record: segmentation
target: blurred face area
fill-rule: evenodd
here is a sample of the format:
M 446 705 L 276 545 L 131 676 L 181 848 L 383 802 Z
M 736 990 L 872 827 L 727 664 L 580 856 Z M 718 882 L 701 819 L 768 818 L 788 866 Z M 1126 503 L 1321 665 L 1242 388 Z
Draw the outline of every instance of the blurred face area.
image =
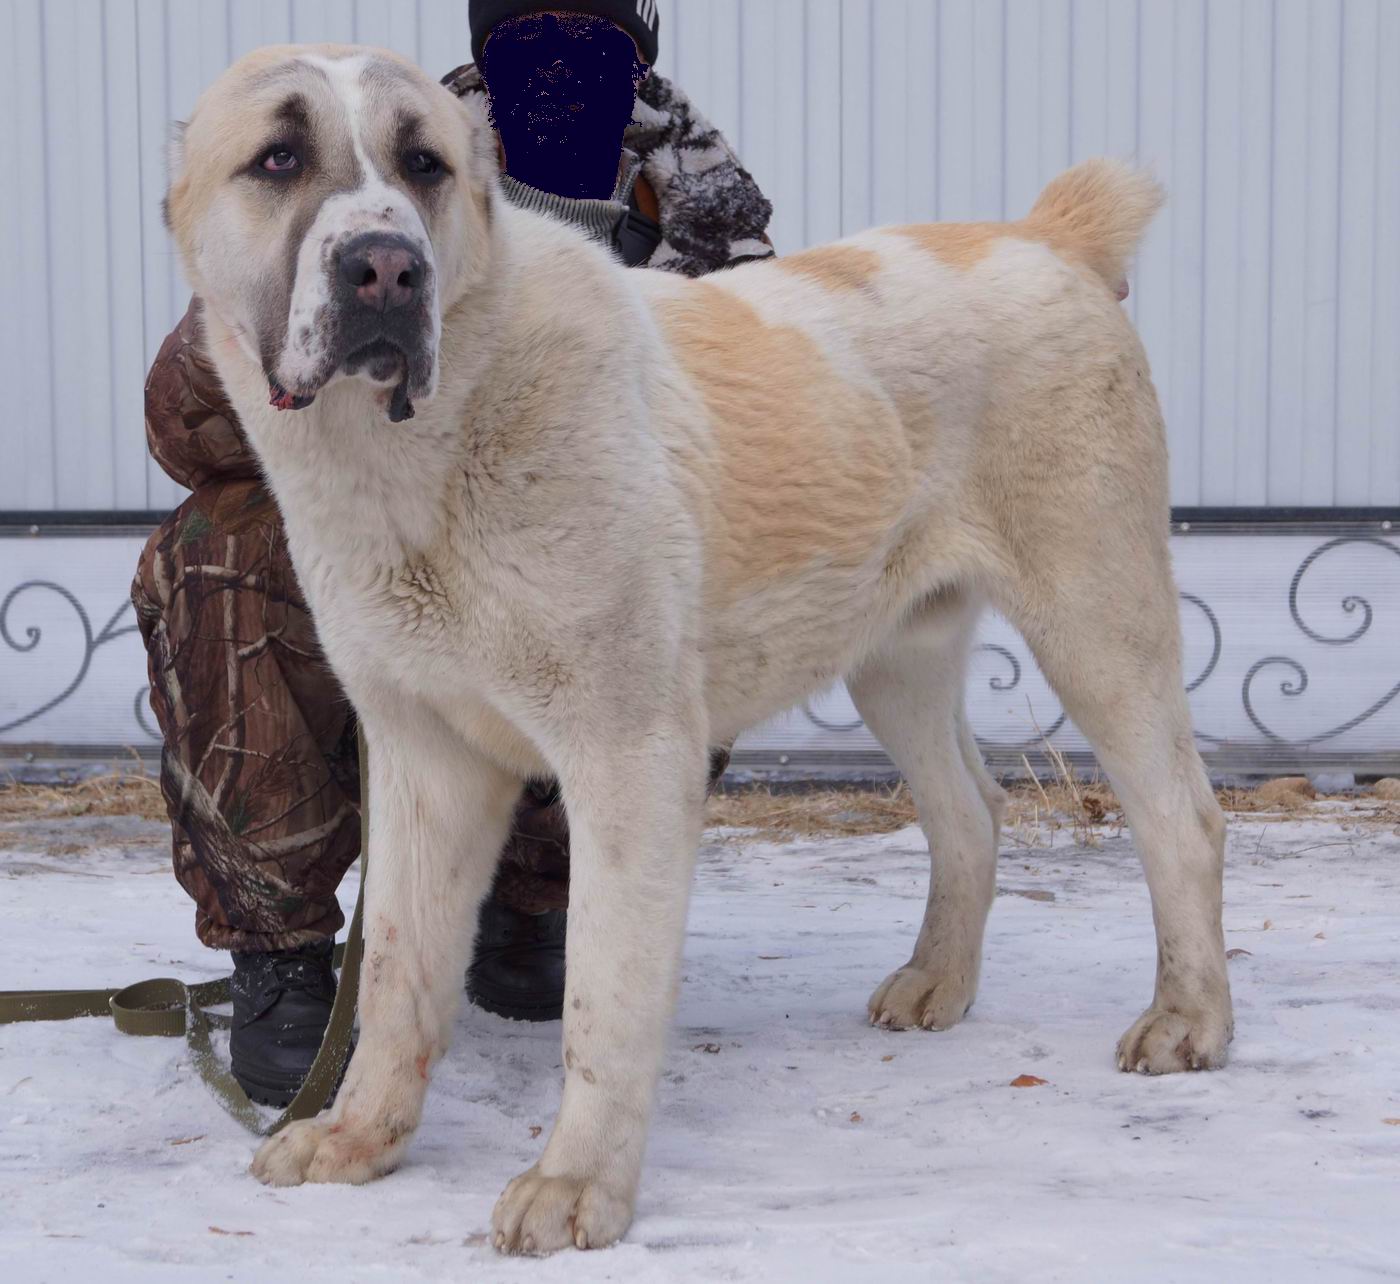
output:
M 481 70 L 490 100 L 492 121 L 504 146 L 508 172 L 523 183 L 564 196 L 608 199 L 614 187 L 624 131 L 633 113 L 637 88 L 648 72 L 630 35 L 612 22 L 595 16 L 556 11 L 545 11 L 503 21 L 493 28 L 483 47 Z

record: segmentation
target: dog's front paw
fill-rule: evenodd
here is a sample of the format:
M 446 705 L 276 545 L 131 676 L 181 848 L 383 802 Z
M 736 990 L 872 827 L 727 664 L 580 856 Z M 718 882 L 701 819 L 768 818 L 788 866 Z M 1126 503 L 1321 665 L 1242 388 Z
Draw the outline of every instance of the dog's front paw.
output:
M 1153 1005 L 1120 1038 L 1117 1048 L 1117 1063 L 1120 1070 L 1156 1074 L 1221 1068 L 1227 1060 L 1227 1048 L 1233 1034 L 1233 1026 L 1228 1007 L 1223 1014 L 1199 1013 L 1189 1016 L 1174 1010 Z
M 574 1177 L 546 1177 L 534 1166 L 507 1185 L 492 1214 L 493 1243 L 503 1253 L 546 1254 L 571 1246 L 583 1249 L 606 1247 L 620 1239 L 630 1225 L 633 1210 L 631 1197 L 615 1192 L 594 1179 Z
M 410 1130 L 382 1125 L 364 1127 L 335 1121 L 326 1113 L 314 1119 L 293 1122 L 261 1145 L 249 1169 L 264 1185 L 287 1186 L 308 1182 L 362 1184 L 391 1172 L 401 1158 Z
M 940 974 L 924 970 L 911 964 L 892 973 L 873 993 L 868 1003 L 869 1020 L 872 1024 L 892 1029 L 917 1027 L 932 1030 L 944 1030 L 958 1023 L 970 1008 L 975 997 L 976 975 L 960 974 Z

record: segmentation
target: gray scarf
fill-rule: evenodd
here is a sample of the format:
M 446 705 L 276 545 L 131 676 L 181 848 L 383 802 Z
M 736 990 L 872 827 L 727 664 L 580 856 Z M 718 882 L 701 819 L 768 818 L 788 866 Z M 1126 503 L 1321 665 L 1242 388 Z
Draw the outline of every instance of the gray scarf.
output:
M 641 169 L 640 159 L 634 151 L 624 148 L 620 162 L 617 183 L 611 199 L 571 198 L 540 190 L 503 173 L 500 180 L 503 193 L 515 206 L 556 217 L 573 224 L 604 242 L 610 242 L 615 227 L 619 219 L 626 214 L 631 193 Z

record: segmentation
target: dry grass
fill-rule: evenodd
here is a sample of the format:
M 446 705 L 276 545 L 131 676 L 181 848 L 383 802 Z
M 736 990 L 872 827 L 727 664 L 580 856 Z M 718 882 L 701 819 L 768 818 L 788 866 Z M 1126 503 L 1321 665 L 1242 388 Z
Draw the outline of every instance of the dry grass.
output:
M 906 784 L 892 786 L 828 788 L 776 792 L 762 785 L 720 793 L 708 802 L 707 826 L 745 830 L 745 836 L 777 841 L 801 838 L 889 833 L 918 822 L 915 807 Z M 1002 836 L 1015 844 L 1028 847 L 1048 846 L 1052 832 L 1069 828 L 1080 845 L 1097 846 L 1100 832 L 1116 833 L 1122 826 L 1121 810 L 1107 785 L 1101 783 L 1054 780 L 1013 783 L 1008 789 L 1008 806 Z
M 833 788 L 777 793 L 761 786 L 714 795 L 708 806 L 707 822 L 710 826 L 743 829 L 766 839 L 886 833 L 917 823 L 917 814 L 908 786 L 901 784 L 872 788 Z M 1050 846 L 1056 831 L 1069 827 L 1078 846 L 1098 846 L 1101 831 L 1121 832 L 1124 823 L 1121 808 L 1110 787 L 1096 777 L 1082 781 L 1063 754 L 1042 737 L 1042 753 L 1051 774 L 1042 782 L 1023 754 L 1027 779 L 1008 788 L 1008 802 L 1002 836 L 1024 847 Z
M 132 815 L 151 820 L 165 819 L 166 811 L 158 781 L 142 772 L 100 775 L 71 785 L 29 785 L 0 777 L 0 820 L 35 820 L 77 816 L 123 816 Z
M 763 785 L 717 793 L 707 805 L 707 826 L 745 831 L 745 837 L 769 840 L 890 833 L 918 822 L 907 785 L 829 787 L 777 792 Z M 1123 811 L 1110 786 L 1096 777 L 1081 779 L 1064 758 L 1052 750 L 1045 756 L 1053 774 L 1041 781 L 1033 776 L 1007 784 L 1008 804 L 1002 839 L 1027 849 L 1051 846 L 1058 832 L 1067 831 L 1077 845 L 1091 847 L 1124 829 Z M 0 823 L 78 816 L 137 816 L 150 820 L 165 820 L 166 812 L 157 779 L 139 771 L 99 776 L 69 786 L 27 785 L 0 777 Z M 1305 791 L 1278 787 L 1280 782 L 1266 782 L 1258 787 L 1217 789 L 1217 798 L 1228 813 L 1283 820 L 1326 814 L 1326 798 L 1307 797 Z M 1349 796 L 1345 823 L 1400 827 L 1400 804 L 1378 792 Z
M 727 791 L 710 799 L 706 818 L 708 826 L 743 830 L 745 838 L 779 841 L 801 838 L 888 833 L 918 822 L 906 785 L 874 787 L 819 788 L 797 792 L 776 792 L 762 786 Z M 1121 806 L 1107 782 L 1064 775 L 1042 781 L 1031 779 L 1008 783 L 1008 805 L 1002 832 L 1003 842 L 1030 849 L 1050 847 L 1058 833 L 1066 832 L 1077 847 L 1097 847 L 1105 836 L 1116 836 L 1126 829 Z M 1340 814 L 1321 807 L 1327 797 L 1283 804 L 1253 789 L 1223 788 L 1215 792 L 1225 812 L 1264 821 L 1335 817 L 1344 826 L 1400 828 L 1400 805 L 1375 796 L 1345 795 L 1347 810 Z
M 1068 830 L 1078 846 L 1097 847 L 1103 834 L 1116 835 L 1122 831 L 1124 823 L 1121 807 L 1109 786 L 1096 778 L 1081 782 L 1066 763 L 1065 769 L 1044 782 L 1034 776 L 1007 785 L 1008 803 L 1003 826 L 1003 837 L 1016 845 L 1030 848 L 1050 846 L 1057 831 Z
M 717 793 L 709 800 L 706 817 L 707 826 L 742 829 L 765 838 L 778 839 L 894 832 L 916 822 L 915 806 L 906 784 L 888 786 L 814 789 L 797 792 L 776 792 L 761 786 Z

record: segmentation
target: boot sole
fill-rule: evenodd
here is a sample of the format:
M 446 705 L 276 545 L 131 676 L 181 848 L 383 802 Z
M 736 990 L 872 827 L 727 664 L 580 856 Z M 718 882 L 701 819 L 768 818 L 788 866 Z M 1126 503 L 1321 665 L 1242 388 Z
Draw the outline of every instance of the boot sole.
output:
M 230 1068 L 233 1076 L 250 1100 L 257 1104 L 282 1109 L 290 1105 L 305 1080 L 305 1075 L 294 1078 L 290 1077 L 250 1073 L 233 1061 Z M 353 1044 L 334 1088 L 325 1104 L 327 1108 L 333 1103 L 343 1082 L 354 1048 Z
M 563 1019 L 563 995 L 532 1004 L 522 1002 L 518 999 L 506 1000 L 474 988 L 469 982 L 466 988 L 468 1000 L 475 1006 L 493 1014 L 509 1019 L 534 1023 L 543 1023 Z
M 270 1081 L 253 1076 L 235 1065 L 232 1069 L 233 1076 L 250 1100 L 258 1104 L 281 1109 L 289 1105 L 300 1088 L 304 1078 L 293 1080 L 283 1079 Z

